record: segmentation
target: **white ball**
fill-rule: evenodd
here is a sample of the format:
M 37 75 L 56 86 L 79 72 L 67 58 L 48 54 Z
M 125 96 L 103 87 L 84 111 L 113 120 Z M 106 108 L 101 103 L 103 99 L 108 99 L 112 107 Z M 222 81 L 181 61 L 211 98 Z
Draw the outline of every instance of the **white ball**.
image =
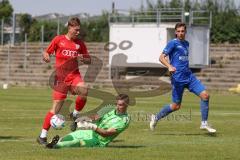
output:
M 52 115 L 50 122 L 51 126 L 55 129 L 62 129 L 65 125 L 65 119 L 63 115 L 57 114 L 53 116 Z

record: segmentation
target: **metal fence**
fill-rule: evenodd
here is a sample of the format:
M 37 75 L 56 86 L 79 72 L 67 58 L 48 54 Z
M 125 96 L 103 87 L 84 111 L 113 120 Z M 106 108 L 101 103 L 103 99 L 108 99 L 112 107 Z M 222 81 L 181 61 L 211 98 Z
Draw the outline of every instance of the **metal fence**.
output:
M 133 23 L 131 24 L 140 23 L 155 23 L 158 25 L 162 23 L 170 23 L 183 22 L 187 23 L 191 26 L 192 25 L 206 25 L 211 27 L 212 16 L 211 12 L 203 10 L 192 10 L 189 12 L 185 12 L 184 9 L 180 8 L 174 8 L 170 9 L 164 9 L 152 11 L 140 11 L 142 12 L 136 11 L 116 10 L 114 13 L 109 16 L 109 24 L 115 23 Z

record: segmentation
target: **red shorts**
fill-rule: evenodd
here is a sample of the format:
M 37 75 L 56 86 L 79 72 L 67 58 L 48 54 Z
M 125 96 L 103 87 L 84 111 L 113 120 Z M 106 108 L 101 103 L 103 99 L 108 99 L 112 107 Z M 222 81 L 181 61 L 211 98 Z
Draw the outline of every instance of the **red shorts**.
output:
M 83 79 L 82 79 L 80 74 L 76 74 L 72 75 L 68 75 L 65 79 L 64 77 L 64 80 L 62 80 L 56 76 L 55 79 L 54 89 L 52 94 L 53 98 L 53 100 L 62 100 L 66 99 L 68 92 L 71 92 L 71 94 L 74 94 L 72 90 L 75 87 L 80 83 L 84 84 L 84 83 Z

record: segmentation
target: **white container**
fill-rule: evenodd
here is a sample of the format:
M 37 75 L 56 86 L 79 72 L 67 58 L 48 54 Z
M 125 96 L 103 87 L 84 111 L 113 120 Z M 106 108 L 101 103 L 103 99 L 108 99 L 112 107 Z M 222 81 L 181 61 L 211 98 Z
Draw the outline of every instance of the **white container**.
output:
M 3 84 L 3 89 L 8 89 L 8 84 L 4 83 L 6 84 Z

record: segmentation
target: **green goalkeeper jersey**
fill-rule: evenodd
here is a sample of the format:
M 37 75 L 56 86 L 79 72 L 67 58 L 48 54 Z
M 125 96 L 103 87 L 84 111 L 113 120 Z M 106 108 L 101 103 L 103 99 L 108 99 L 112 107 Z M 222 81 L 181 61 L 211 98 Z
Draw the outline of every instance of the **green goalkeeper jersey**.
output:
M 107 146 L 109 142 L 110 142 L 116 137 L 123 131 L 128 127 L 130 120 L 130 116 L 129 118 L 128 114 L 117 114 L 116 109 L 115 109 L 103 115 L 103 117 L 96 123 L 99 128 L 106 129 L 112 128 L 116 129 L 117 133 L 118 134 L 112 135 L 114 136 L 103 137 L 100 135 L 96 133 L 97 134 L 96 136 L 99 141 L 100 144 L 98 145 L 103 146 Z

